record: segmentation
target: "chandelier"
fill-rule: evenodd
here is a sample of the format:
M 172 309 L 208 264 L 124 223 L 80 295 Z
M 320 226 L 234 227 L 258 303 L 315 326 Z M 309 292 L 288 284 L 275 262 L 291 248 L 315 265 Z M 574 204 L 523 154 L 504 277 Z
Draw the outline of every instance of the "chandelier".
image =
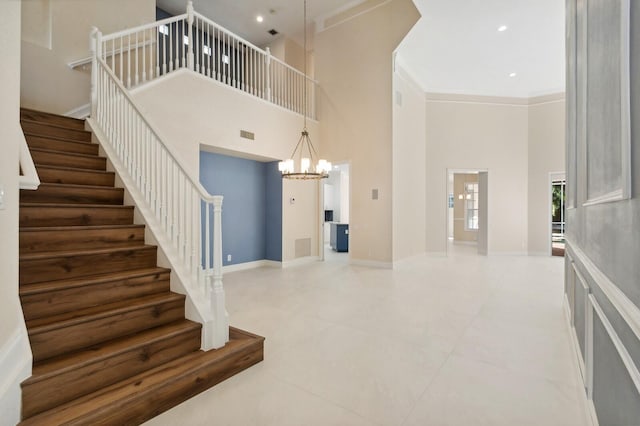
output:
M 304 95 L 304 108 L 303 112 L 304 120 L 304 124 L 300 139 L 298 141 L 289 159 L 280 161 L 278 166 L 283 178 L 307 180 L 328 178 L 328 174 L 331 169 L 331 163 L 323 159 L 318 159 L 318 155 L 311 141 L 307 127 L 307 84 L 305 84 Z M 304 75 L 306 80 L 307 70 L 307 13 L 306 0 L 304 0 Z M 293 160 L 298 160 L 299 168 L 296 172 L 295 161 Z

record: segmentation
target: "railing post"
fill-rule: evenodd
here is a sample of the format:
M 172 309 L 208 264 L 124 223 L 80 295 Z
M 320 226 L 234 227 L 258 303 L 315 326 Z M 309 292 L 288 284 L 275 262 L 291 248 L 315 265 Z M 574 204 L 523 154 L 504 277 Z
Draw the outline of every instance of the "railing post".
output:
M 266 78 L 265 85 L 265 98 L 267 101 L 271 101 L 271 87 L 270 80 L 271 69 L 270 71 L 271 65 L 271 57 L 270 48 L 266 46 L 266 55 L 265 59 L 266 65 L 265 80 Z
M 194 42 L 193 31 L 194 13 L 193 4 L 191 0 L 187 4 L 188 26 L 188 36 L 187 57 L 188 67 L 190 70 L 194 70 L 194 51 L 193 46 Z
M 214 232 L 213 251 L 213 280 L 211 288 L 211 305 L 214 317 L 214 335 L 213 348 L 219 348 L 225 345 L 229 340 L 229 323 L 225 305 L 225 294 L 222 279 L 222 234 L 221 217 L 223 196 L 213 196 L 213 217 L 214 223 L 213 228 Z
M 91 31 L 90 36 L 90 47 L 92 55 L 91 94 L 91 117 L 95 119 L 97 116 L 97 79 L 98 75 L 97 64 L 97 60 L 101 55 L 102 45 L 101 36 L 101 32 L 94 26 Z

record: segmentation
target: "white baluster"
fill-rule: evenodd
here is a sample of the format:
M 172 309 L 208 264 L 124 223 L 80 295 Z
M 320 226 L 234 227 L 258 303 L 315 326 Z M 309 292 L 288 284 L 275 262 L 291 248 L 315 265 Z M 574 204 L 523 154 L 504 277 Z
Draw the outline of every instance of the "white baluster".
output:
M 196 70 L 194 67 L 194 56 L 193 47 L 194 45 L 193 32 L 194 10 L 192 1 L 190 0 L 187 4 L 187 13 L 188 17 L 187 19 L 188 27 L 187 25 L 188 33 L 188 41 L 187 52 L 188 60 L 187 58 L 188 64 L 188 68 L 191 70 Z
M 270 48 L 268 47 L 266 48 L 265 65 L 265 100 L 272 101 L 271 92 L 270 75 L 271 69 L 270 71 L 271 65 L 271 57 Z

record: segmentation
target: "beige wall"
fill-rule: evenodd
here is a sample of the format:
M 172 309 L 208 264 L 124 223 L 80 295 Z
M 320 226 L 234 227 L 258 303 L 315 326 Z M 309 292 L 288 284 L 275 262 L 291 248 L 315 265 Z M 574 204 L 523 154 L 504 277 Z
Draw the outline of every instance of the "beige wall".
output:
M 488 201 L 488 253 L 527 253 L 528 227 L 527 223 L 528 207 L 527 183 L 528 175 L 528 108 L 525 102 L 506 99 L 502 100 L 477 97 L 428 95 L 426 103 L 426 131 L 427 209 L 426 220 L 427 252 L 442 254 L 446 252 L 447 222 L 447 169 L 477 170 L 482 169 L 487 170 L 489 178 Z
M 549 226 L 551 213 L 550 208 L 550 173 L 565 171 L 565 103 L 563 95 L 532 99 L 529 109 L 529 120 L 528 135 L 529 139 L 528 160 L 529 181 L 528 186 L 528 222 L 528 230 L 529 254 L 536 255 L 546 255 L 550 253 L 550 243 Z
M 393 77 L 393 146 L 392 150 L 393 188 L 393 262 L 425 253 L 426 244 L 425 221 L 426 203 L 425 136 L 425 109 L 424 92 L 398 62 Z
M 29 375 L 31 370 L 31 355 L 18 294 L 18 225 L 19 185 L 18 179 L 19 149 L 22 137 L 19 121 L 20 53 L 20 2 L 0 0 L 0 26 L 5 32 L 0 39 L 0 57 L 5 58 L 0 70 L 0 143 L 2 150 L 0 157 L 0 186 L 4 191 L 3 204 L 0 208 L 0 370 L 0 417 L 2 424 L 16 424 L 20 418 L 20 390 L 19 383 Z
M 454 175 L 453 196 L 454 196 L 453 227 L 454 241 L 475 242 L 478 238 L 478 230 L 465 230 L 465 211 L 466 199 L 464 198 L 465 192 L 465 183 L 478 183 L 478 174 L 459 173 L 455 173 Z M 463 199 L 459 199 L 459 195 L 463 195 Z
M 411 0 L 394 0 L 357 16 L 316 33 L 314 51 L 316 79 L 320 82 L 318 97 L 318 111 L 322 144 L 321 155 L 334 163 L 350 161 L 351 202 L 350 207 L 350 257 L 352 261 L 369 262 L 390 265 L 393 259 L 392 224 L 392 54 L 400 42 L 419 18 L 419 14 Z M 372 189 L 378 189 L 378 200 L 372 200 Z
M 302 116 L 253 97 L 190 71 L 185 70 L 175 72 L 156 82 L 134 91 L 134 99 L 141 107 L 150 123 L 188 170 L 192 170 L 196 179 L 199 174 L 199 158 L 201 149 L 223 154 L 270 161 L 288 158 L 300 136 L 303 123 Z M 311 255 L 318 256 L 318 226 L 319 196 L 315 182 L 283 182 L 283 262 L 295 259 L 295 239 L 312 238 Z M 307 120 L 307 126 L 316 149 L 320 148 L 318 123 Z M 255 141 L 239 137 L 241 129 L 254 133 Z M 288 204 L 291 197 L 297 199 L 294 205 Z M 188 99 L 190 102 L 179 102 L 180 99 Z
M 26 13 L 34 8 L 40 11 L 36 14 L 25 13 L 25 26 L 22 38 L 21 104 L 26 107 L 63 114 L 78 108 L 90 102 L 90 66 L 80 69 L 72 70 L 66 64 L 90 56 L 89 36 L 92 26 L 96 26 L 105 34 L 155 21 L 155 1 L 151 0 L 128 1 L 124 0 L 94 0 L 88 1 L 66 0 L 30 0 L 23 3 Z M 51 22 L 49 34 L 42 33 L 42 23 Z M 45 44 L 46 39 L 50 41 L 50 48 Z

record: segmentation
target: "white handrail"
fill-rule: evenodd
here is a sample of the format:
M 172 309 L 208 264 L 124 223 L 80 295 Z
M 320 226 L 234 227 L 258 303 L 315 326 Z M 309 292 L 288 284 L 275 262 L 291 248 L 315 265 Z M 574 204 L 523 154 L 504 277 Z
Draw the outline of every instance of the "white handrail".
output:
M 19 168 L 20 166 L 19 185 L 19 189 L 37 190 L 40 184 L 40 180 L 27 144 L 24 134 L 20 132 L 21 136 L 21 140 L 19 156 Z
M 148 122 L 120 79 L 107 63 L 101 52 L 102 44 L 100 32 L 94 29 L 92 36 L 95 46 L 92 70 L 92 120 L 104 136 L 103 145 L 105 151 L 125 182 L 134 187 L 129 189 L 145 207 L 140 209 L 151 228 L 159 231 L 163 237 L 158 239 L 187 295 L 188 305 L 194 308 L 195 312 L 187 311 L 187 316 L 191 319 L 202 323 L 202 348 L 206 350 L 222 347 L 229 339 L 227 314 L 225 308 L 222 281 L 221 214 L 222 196 L 212 196 L 194 179 Z

